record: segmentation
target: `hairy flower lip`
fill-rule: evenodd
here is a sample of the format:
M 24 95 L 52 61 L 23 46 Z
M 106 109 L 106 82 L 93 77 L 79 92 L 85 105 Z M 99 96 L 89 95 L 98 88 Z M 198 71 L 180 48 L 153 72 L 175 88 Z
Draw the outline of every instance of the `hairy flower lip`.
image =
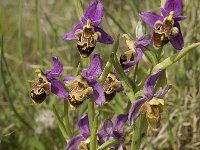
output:
M 103 63 L 101 59 L 99 54 L 95 54 L 92 56 L 92 60 L 89 67 L 86 69 L 82 70 L 81 75 L 79 75 L 76 77 L 65 77 L 64 80 L 65 85 L 70 93 L 72 90 L 73 89 L 77 87 L 75 85 L 79 84 L 77 83 L 79 82 L 85 84 L 86 88 L 89 88 L 87 92 L 87 96 L 85 96 L 83 95 L 84 100 L 83 98 L 82 102 L 89 97 L 91 97 L 95 102 L 98 106 L 101 106 L 106 102 L 104 93 L 103 88 L 97 81 L 97 80 L 101 74 L 103 69 L 102 64 L 103 66 Z M 91 90 L 91 87 L 93 89 Z
M 133 103 L 131 108 L 129 111 L 129 115 L 128 117 L 130 124 L 133 124 L 141 112 L 146 114 L 147 119 L 150 125 L 153 130 L 157 130 L 156 126 L 157 127 L 158 127 L 160 120 L 160 114 L 162 111 L 162 106 L 164 105 L 164 101 L 163 98 L 168 91 L 171 87 L 172 86 L 167 85 L 160 89 L 156 92 L 155 89 L 156 84 L 161 75 L 162 75 L 163 71 L 160 70 L 160 71 L 155 72 L 146 79 L 145 84 L 146 91 L 143 95 L 143 97 L 137 100 Z M 153 113 L 155 112 L 156 114 Z
M 98 37 L 96 41 L 105 44 L 112 44 L 114 41 L 112 37 L 106 33 L 103 29 L 99 27 L 100 22 L 101 23 L 103 17 L 104 9 L 101 0 L 95 0 L 89 4 L 85 11 L 83 16 L 81 18 L 81 23 L 77 24 L 74 28 L 74 29 L 64 35 L 64 40 L 77 40 L 77 36 L 76 38 L 75 33 L 78 30 L 84 30 L 84 27 L 87 27 L 88 23 L 88 19 L 90 22 L 90 26 L 88 27 L 92 27 L 94 31 L 94 33 L 99 33 L 97 34 L 101 36 L 98 36 Z M 87 57 L 86 54 L 83 55 L 86 57 Z M 92 50 L 93 51 L 91 48 L 90 52 L 90 54 Z M 89 51 L 88 53 L 87 55 L 89 55 Z M 78 48 L 81 49 L 81 47 Z M 94 45 L 93 48 L 95 47 Z
M 42 85 L 42 87 L 40 86 L 37 87 L 40 88 L 43 88 L 44 93 L 43 91 L 42 96 L 39 95 L 39 97 L 35 98 L 35 101 L 34 101 L 34 97 L 32 97 L 32 95 L 35 96 L 38 94 L 36 93 L 33 94 L 34 90 L 31 90 L 31 95 L 32 99 L 34 102 L 38 103 L 42 103 L 48 95 L 49 95 L 50 91 L 59 97 L 66 100 L 68 99 L 68 94 L 63 85 L 57 78 L 57 77 L 61 75 L 63 68 L 62 64 L 56 56 L 55 55 L 52 59 L 54 64 L 54 68 L 44 73 L 40 70 L 36 70 L 36 72 L 38 75 L 38 79 L 36 81 L 40 80 L 38 81 L 40 82 L 36 82 L 37 84 L 40 83 L 41 80 L 44 81 L 45 84 Z M 36 86 L 34 84 L 33 85 L 36 89 Z M 48 86 L 50 88 L 47 88 Z M 47 87 L 45 87 L 46 85 Z M 45 89 L 46 88 L 48 89 Z
M 153 31 L 151 36 L 154 38 L 155 29 L 154 28 L 155 22 L 159 20 L 159 21 L 164 22 L 166 19 L 173 20 L 173 27 L 175 27 L 177 28 L 179 32 L 176 34 L 175 34 L 168 39 L 169 38 L 164 38 L 161 36 L 156 35 L 158 39 L 155 42 L 155 38 L 154 41 L 154 47 L 156 48 L 160 48 L 162 47 L 169 42 L 171 43 L 173 47 L 177 50 L 181 50 L 183 48 L 184 44 L 183 38 L 180 27 L 179 21 L 183 20 L 187 17 L 181 16 L 180 16 L 182 9 L 182 0 L 167 0 L 163 8 L 161 8 L 162 16 L 156 14 L 152 12 L 144 12 L 140 14 L 141 19 L 151 27 L 152 31 Z M 161 39 L 161 38 L 165 40 L 164 41 L 162 40 Z

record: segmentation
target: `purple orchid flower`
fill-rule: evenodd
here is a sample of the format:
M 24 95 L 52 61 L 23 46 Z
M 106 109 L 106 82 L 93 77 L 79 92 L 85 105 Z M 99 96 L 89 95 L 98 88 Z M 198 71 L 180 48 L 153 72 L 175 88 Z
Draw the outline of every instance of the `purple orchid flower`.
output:
M 96 104 L 101 106 L 102 105 L 105 103 L 105 98 L 104 91 L 102 87 L 97 81 L 97 80 L 101 74 L 103 69 L 102 66 L 102 61 L 99 54 L 94 54 L 92 58 L 92 61 L 88 69 L 84 69 L 81 73 L 81 77 L 80 75 L 76 77 L 65 77 L 64 80 L 66 87 L 70 87 L 69 92 L 69 101 L 72 106 L 76 108 L 77 107 L 86 99 L 89 97 L 92 97 Z
M 106 44 L 112 44 L 113 42 L 113 38 L 109 35 L 100 27 L 99 26 L 102 20 L 104 11 L 103 5 L 101 1 L 102 0 L 94 0 L 94 1 L 90 3 L 81 19 L 81 23 L 77 24 L 75 28 L 71 31 L 70 32 L 65 34 L 64 36 L 64 40 L 77 40 L 77 46 L 80 53 L 83 57 L 88 57 L 93 51 L 96 45 L 96 42 L 98 42 Z
M 53 69 L 48 71 L 44 73 L 40 70 L 35 71 L 38 73 L 38 79 L 35 80 L 32 87 L 30 94 L 33 101 L 33 102 L 38 103 L 42 103 L 45 99 L 50 93 L 51 92 L 58 96 L 58 97 L 62 98 L 66 100 L 68 99 L 68 94 L 61 82 L 57 79 L 56 78 L 61 75 L 63 68 L 62 64 L 61 63 L 58 59 L 58 58 L 54 56 L 52 59 L 54 63 L 54 67 Z
M 139 62 L 142 58 L 143 54 L 142 49 L 143 48 L 149 45 L 150 43 L 151 45 L 152 40 L 150 39 L 148 40 L 144 39 L 148 36 L 145 34 L 136 41 L 135 42 L 128 37 L 128 35 L 124 35 L 125 39 L 126 37 L 126 42 L 129 48 L 129 50 L 125 52 L 124 53 L 124 54 L 120 56 L 120 63 L 125 73 L 127 73 L 131 70 L 133 66 Z M 136 54 L 136 59 L 134 59 L 134 55 Z
M 155 86 L 157 81 L 161 75 L 162 75 L 163 71 L 158 71 L 149 76 L 145 82 L 146 91 L 143 96 L 143 97 L 135 101 L 132 106 L 130 110 L 129 109 L 129 114 L 128 118 L 131 124 L 133 124 L 137 118 L 141 113 L 146 113 L 146 116 L 150 126 L 153 130 L 157 130 L 160 120 L 160 114 L 162 110 L 162 106 L 164 105 L 164 101 L 163 99 L 165 95 L 171 87 L 172 86 L 168 85 L 162 88 L 160 88 L 158 92 L 155 92 Z
M 152 12 L 144 12 L 140 14 L 141 19 L 151 27 L 152 31 L 153 40 L 153 44 L 155 48 L 160 48 L 162 47 L 170 41 L 170 42 L 172 45 L 176 50 L 180 50 L 183 48 L 184 44 L 183 37 L 182 35 L 180 26 L 179 21 L 186 19 L 186 17 L 184 16 L 179 16 L 181 15 L 182 7 L 182 0 L 167 0 L 163 8 L 161 8 L 161 12 L 162 14 L 161 16 L 156 14 Z
M 89 122 L 88 115 L 86 114 L 82 116 L 78 122 L 78 129 L 80 130 L 80 134 L 76 136 L 73 137 L 68 143 L 66 147 L 66 150 L 77 150 L 83 146 L 87 146 L 85 147 L 89 146 L 86 144 L 89 144 L 89 142 L 88 138 L 90 137 L 90 133 Z
M 125 136 L 123 131 L 123 127 L 126 122 L 128 119 L 128 114 L 120 114 L 122 115 L 118 115 L 114 123 L 110 120 L 106 120 L 104 123 L 104 129 L 97 134 L 98 138 L 99 138 L 98 143 L 101 145 L 110 139 L 114 138 L 119 140 L 121 144 L 117 145 L 118 148 L 123 148 L 123 143 L 125 139 L 124 136 Z M 116 146 L 115 144 L 115 148 L 116 148 Z

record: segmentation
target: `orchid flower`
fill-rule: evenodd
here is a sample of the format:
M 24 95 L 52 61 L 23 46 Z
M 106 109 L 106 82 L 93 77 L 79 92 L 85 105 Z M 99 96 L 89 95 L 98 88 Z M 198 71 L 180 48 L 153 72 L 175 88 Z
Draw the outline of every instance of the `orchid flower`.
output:
M 94 100 L 96 104 L 101 106 L 102 105 L 106 102 L 105 101 L 104 91 L 102 87 L 97 81 L 97 80 L 101 74 L 103 69 L 102 66 L 102 61 L 99 55 L 100 54 L 94 54 L 90 65 L 88 68 L 89 69 L 84 69 L 81 73 L 81 75 L 79 75 L 76 77 L 66 77 L 64 78 L 64 82 L 66 86 L 69 90 L 69 102 L 71 105 L 72 106 L 76 108 L 77 107 L 81 104 L 82 104 L 84 100 L 90 97 Z
M 77 24 L 73 30 L 68 33 L 67 32 L 64 36 L 64 40 L 77 40 L 77 46 L 80 53 L 82 57 L 88 57 L 93 51 L 96 45 L 96 42 L 98 42 L 106 44 L 112 44 L 113 42 L 113 38 L 109 35 L 100 27 L 99 26 L 102 20 L 104 11 L 103 5 L 101 1 L 102 0 L 94 0 L 94 1 L 89 4 L 89 5 L 86 9 L 83 16 L 81 18 L 81 23 Z
M 157 81 L 163 72 L 162 71 L 158 71 L 149 76 L 145 82 L 146 91 L 143 96 L 143 97 L 135 101 L 132 105 L 131 109 L 129 110 L 129 114 L 128 118 L 131 124 L 133 124 L 137 118 L 141 113 L 146 113 L 146 117 L 149 124 L 152 129 L 156 131 L 159 125 L 161 117 L 162 108 L 164 104 L 164 100 L 163 99 L 165 95 L 171 87 L 172 86 L 166 85 L 165 87 L 161 88 L 160 88 L 158 92 L 155 92 L 155 86 Z
M 123 143 L 125 139 L 125 135 L 123 131 L 123 127 L 126 122 L 128 119 L 128 114 L 120 114 L 122 115 L 118 115 L 114 123 L 110 120 L 106 120 L 104 123 L 104 129 L 97 134 L 99 140 L 98 141 L 100 145 L 104 143 L 110 139 L 114 138 L 119 140 L 120 142 L 120 144 L 116 146 L 119 148 L 122 148 L 123 147 Z
M 114 74 L 116 73 L 110 72 L 107 77 L 103 85 L 104 92 L 105 96 L 107 102 L 111 101 L 118 91 L 119 92 L 123 90 L 123 89 L 120 81 L 118 80 L 116 75 Z
M 152 31 L 153 40 L 153 44 L 155 48 L 160 48 L 162 47 L 170 41 L 170 42 L 172 45 L 176 50 L 180 50 L 183 48 L 184 44 L 183 37 L 182 35 L 180 26 L 179 22 L 187 18 L 184 16 L 179 16 L 181 15 L 182 7 L 182 0 L 166 0 L 166 2 L 163 8 L 161 8 L 161 12 L 162 14 L 161 16 L 156 14 L 153 12 L 144 12 L 140 14 L 141 19 L 151 27 Z
M 135 64 L 136 64 L 141 60 L 143 55 L 142 48 L 147 46 L 151 43 L 151 39 L 149 40 L 147 40 L 145 39 L 147 35 L 146 34 L 141 37 L 136 41 L 135 42 L 126 34 L 125 34 L 122 36 L 126 38 L 126 43 L 129 49 L 130 50 L 123 52 L 125 53 L 120 56 L 120 63 L 125 73 L 129 72 Z M 134 59 L 134 55 L 136 54 L 136 59 Z
M 90 149 L 88 148 L 89 146 L 89 141 L 90 133 L 89 122 L 88 115 L 86 114 L 82 116 L 78 122 L 78 129 L 80 130 L 80 134 L 76 136 L 73 137 L 68 143 L 66 147 L 66 150 L 73 150 L 86 149 Z
M 68 99 L 68 94 L 61 82 L 57 79 L 56 78 L 61 75 L 63 68 L 62 64 L 61 63 L 58 59 L 57 57 L 52 57 L 52 59 L 54 63 L 54 67 L 53 69 L 48 71 L 44 73 L 40 70 L 36 70 L 36 73 L 38 73 L 38 77 L 33 83 L 32 88 L 30 93 L 31 99 L 32 97 L 33 102 L 38 103 L 42 103 L 50 93 L 51 92 L 57 95 L 57 96 L 66 100 Z

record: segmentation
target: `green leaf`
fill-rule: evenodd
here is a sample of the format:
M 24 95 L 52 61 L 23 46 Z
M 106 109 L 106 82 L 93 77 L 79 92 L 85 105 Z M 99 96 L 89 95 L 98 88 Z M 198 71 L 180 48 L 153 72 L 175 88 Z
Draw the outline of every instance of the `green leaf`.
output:
M 153 69 L 153 73 L 154 71 L 163 70 L 169 67 L 178 61 L 182 58 L 187 54 L 196 48 L 200 45 L 200 41 L 199 43 L 195 43 L 183 49 L 179 52 L 169 57 L 160 63 L 156 65 Z
M 155 66 L 158 64 L 158 60 L 155 54 L 152 50 L 146 50 L 148 49 L 144 50 L 143 52 L 146 57 L 151 63 L 154 67 Z
M 67 142 L 69 139 L 69 137 L 66 129 L 62 120 L 57 111 L 55 106 L 53 104 L 53 111 L 58 121 L 58 124 L 61 132 L 63 136 L 66 140 Z
M 99 79 L 99 83 L 102 84 L 104 83 L 107 77 L 110 72 L 112 65 L 112 60 L 114 57 L 114 53 L 115 55 L 117 51 L 119 46 L 119 41 L 120 35 L 119 33 L 116 41 L 113 47 L 112 52 L 108 61 L 106 64 L 106 66 L 105 66 L 101 75 Z
M 126 94 L 131 102 L 134 102 L 135 100 L 134 92 L 133 89 L 129 83 L 128 79 L 121 66 L 118 61 L 116 54 L 114 54 L 114 58 L 112 58 L 112 61 L 117 72 L 121 82 Z

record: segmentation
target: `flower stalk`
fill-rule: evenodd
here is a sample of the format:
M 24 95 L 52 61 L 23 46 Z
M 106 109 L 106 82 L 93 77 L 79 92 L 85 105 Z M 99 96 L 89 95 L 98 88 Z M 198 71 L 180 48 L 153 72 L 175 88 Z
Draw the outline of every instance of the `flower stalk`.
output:
M 139 150 L 140 148 L 141 143 L 142 139 L 145 135 L 147 131 L 148 125 L 145 115 L 143 115 L 139 117 L 136 123 L 136 124 L 135 128 L 133 125 L 133 133 L 132 137 L 131 150 Z
M 94 118 L 93 122 L 92 123 L 92 128 L 90 128 L 91 132 L 90 147 L 91 150 L 94 149 L 94 150 L 97 149 L 97 136 L 96 135 L 98 127 L 98 118 L 99 114 L 97 113 Z
M 69 117 L 69 106 L 68 102 L 64 101 L 64 114 L 65 126 L 67 130 L 68 128 L 67 132 L 68 130 L 68 135 L 70 139 L 72 136 L 72 131 L 71 133 L 72 130 L 71 129 Z
M 99 147 L 98 148 L 97 150 L 103 150 L 110 147 L 111 146 L 119 143 L 119 140 L 118 140 L 114 138 L 111 139 L 107 141 Z
M 56 109 L 55 105 L 53 105 L 53 111 L 58 121 L 58 125 L 62 134 L 66 141 L 68 141 L 70 138 L 64 124 Z

